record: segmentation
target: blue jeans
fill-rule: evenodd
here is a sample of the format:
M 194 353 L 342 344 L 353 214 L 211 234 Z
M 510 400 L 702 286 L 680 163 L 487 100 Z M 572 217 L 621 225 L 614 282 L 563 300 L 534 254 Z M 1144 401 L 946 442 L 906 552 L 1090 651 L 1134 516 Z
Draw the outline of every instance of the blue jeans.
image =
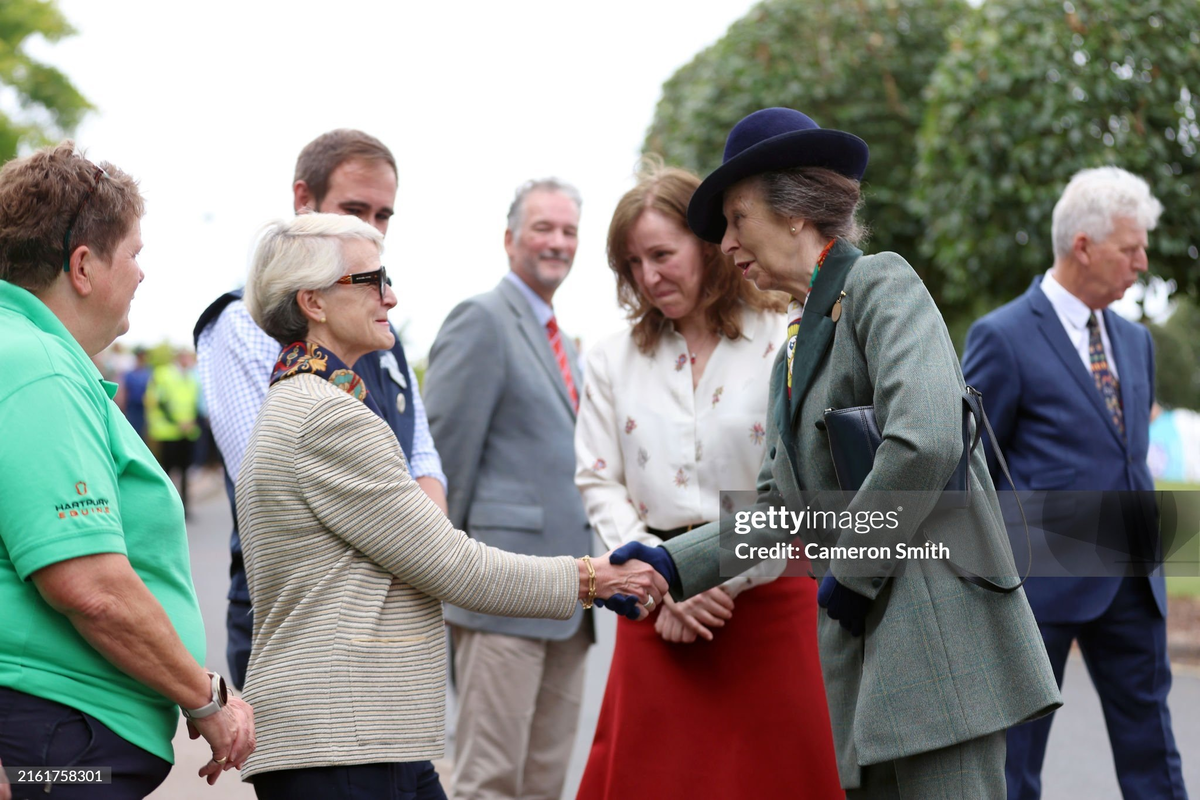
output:
M 13 800 L 139 800 L 154 790 L 166 777 L 172 766 L 168 762 L 126 741 L 93 717 L 70 707 L 0 686 L 0 759 L 5 767 L 36 766 L 65 767 L 112 767 L 112 783 L 107 785 L 52 785 L 47 792 L 45 785 L 12 785 Z
M 447 800 L 440 785 L 437 773 L 430 761 L 421 762 L 383 763 L 273 771 L 254 775 L 252 779 L 258 800 L 292 800 L 303 797 L 321 798 L 325 800 Z

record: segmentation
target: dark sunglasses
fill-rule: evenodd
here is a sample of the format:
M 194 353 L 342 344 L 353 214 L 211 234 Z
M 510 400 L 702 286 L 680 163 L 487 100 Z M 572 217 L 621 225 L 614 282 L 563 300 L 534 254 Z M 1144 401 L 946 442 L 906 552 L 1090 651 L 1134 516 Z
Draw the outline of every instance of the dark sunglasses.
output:
M 345 285 L 364 284 L 377 285 L 379 288 L 380 298 L 381 302 L 385 298 L 386 287 L 390 287 L 392 283 L 391 279 L 387 277 L 386 268 L 381 266 L 378 270 L 374 271 L 352 274 L 341 277 L 334 283 Z
M 108 177 L 107 172 L 100 167 L 96 165 L 93 177 L 93 183 L 79 203 L 74 212 L 66 229 L 63 240 L 63 247 L 64 255 L 63 272 L 70 272 L 70 259 L 71 251 L 69 246 L 73 229 L 86 203 L 95 192 L 102 177 Z

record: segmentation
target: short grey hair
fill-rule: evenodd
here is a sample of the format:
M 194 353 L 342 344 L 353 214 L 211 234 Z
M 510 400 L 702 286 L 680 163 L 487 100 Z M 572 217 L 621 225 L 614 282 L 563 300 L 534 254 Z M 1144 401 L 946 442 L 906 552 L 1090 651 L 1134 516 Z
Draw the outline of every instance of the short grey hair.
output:
M 787 218 L 799 218 L 814 226 L 823 238 L 841 238 L 856 246 L 865 240 L 867 232 L 856 216 L 862 204 L 860 182 L 832 170 L 818 167 L 802 167 L 762 173 L 757 177 L 767 205 L 776 215 Z
M 554 177 L 526 181 L 517 189 L 507 214 L 507 230 L 512 232 L 514 240 L 518 239 L 523 222 L 526 199 L 530 193 L 537 191 L 562 193 L 575 203 L 577 210 L 581 210 L 582 206 L 581 196 L 577 188 L 571 184 Z
M 1054 207 L 1052 215 L 1052 240 L 1055 259 L 1063 259 L 1071 254 L 1076 234 L 1083 233 L 1096 242 L 1103 242 L 1112 234 L 1114 217 L 1128 217 L 1134 219 L 1138 225 L 1148 231 L 1155 228 L 1164 207 L 1152 194 L 1146 180 L 1114 165 L 1078 171 L 1071 179 Z
M 343 242 L 354 240 L 370 240 L 383 252 L 383 236 L 375 228 L 353 216 L 324 213 L 304 213 L 290 219 L 271 222 L 263 228 L 254 254 L 244 293 L 244 303 L 254 321 L 269 335 L 285 346 L 307 338 L 309 321 L 296 302 L 296 294 L 302 290 L 324 289 L 334 285 L 346 270 Z

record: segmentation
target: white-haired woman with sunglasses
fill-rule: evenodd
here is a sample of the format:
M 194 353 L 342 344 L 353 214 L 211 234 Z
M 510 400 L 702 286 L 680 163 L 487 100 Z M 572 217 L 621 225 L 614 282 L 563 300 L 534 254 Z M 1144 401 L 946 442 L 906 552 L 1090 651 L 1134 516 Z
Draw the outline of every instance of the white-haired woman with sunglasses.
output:
M 244 298 L 253 319 L 284 346 L 237 481 L 237 507 L 255 620 L 245 693 L 258 711 L 258 749 L 243 771 L 261 798 L 376 798 L 404 791 L 417 798 L 444 798 L 430 760 L 443 754 L 445 652 L 441 601 L 484 613 L 567 619 L 577 604 L 621 593 L 661 602 L 666 583 L 641 561 L 612 566 L 606 558 L 537 558 L 504 552 L 473 541 L 455 528 L 410 477 L 402 451 L 352 366 L 362 355 L 393 346 L 386 313 L 397 304 L 380 259 L 382 235 L 354 217 L 308 213 L 267 227 L 255 254 Z

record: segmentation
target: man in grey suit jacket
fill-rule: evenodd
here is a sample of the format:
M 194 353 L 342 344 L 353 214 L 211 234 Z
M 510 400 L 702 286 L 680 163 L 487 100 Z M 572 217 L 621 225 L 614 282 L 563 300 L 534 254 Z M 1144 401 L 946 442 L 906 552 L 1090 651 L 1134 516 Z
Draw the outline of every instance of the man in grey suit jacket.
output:
M 558 329 L 550 301 L 570 270 L 576 249 L 581 198 L 573 187 L 553 179 L 526 182 L 518 191 L 510 209 L 504 242 L 511 270 L 492 291 L 463 302 L 446 319 L 431 350 L 425 392 L 430 425 L 449 483 L 449 516 L 454 525 L 484 543 L 513 552 L 542 556 L 587 552 L 591 545 L 590 527 L 574 479 L 574 424 L 582 382 L 573 345 Z M 447 605 L 444 616 L 452 625 L 459 704 L 454 781 L 456 798 L 559 798 L 578 719 L 587 646 L 593 641 L 591 618 L 580 610 L 567 622 L 488 616 Z

